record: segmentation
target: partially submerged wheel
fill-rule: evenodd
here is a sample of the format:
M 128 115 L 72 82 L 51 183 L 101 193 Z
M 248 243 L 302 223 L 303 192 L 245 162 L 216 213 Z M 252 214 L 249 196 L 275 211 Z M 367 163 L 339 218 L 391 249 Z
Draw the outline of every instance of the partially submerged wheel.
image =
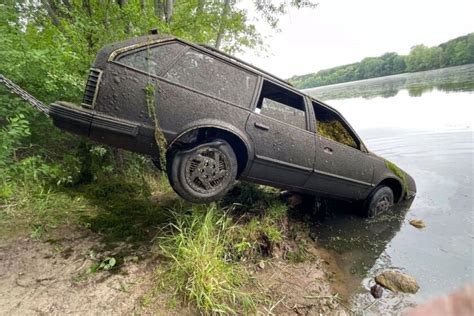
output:
M 225 140 L 219 139 L 211 141 L 181 149 L 177 149 L 171 156 L 170 167 L 168 170 L 170 182 L 176 192 L 182 197 L 190 202 L 199 203 L 206 203 L 220 199 L 231 189 L 234 184 L 237 174 L 238 165 L 236 156 L 231 146 Z
M 374 190 L 369 196 L 365 202 L 363 208 L 363 215 L 366 217 L 374 217 L 382 213 L 391 211 L 393 209 L 394 201 L 394 195 L 392 190 L 389 186 L 381 185 Z

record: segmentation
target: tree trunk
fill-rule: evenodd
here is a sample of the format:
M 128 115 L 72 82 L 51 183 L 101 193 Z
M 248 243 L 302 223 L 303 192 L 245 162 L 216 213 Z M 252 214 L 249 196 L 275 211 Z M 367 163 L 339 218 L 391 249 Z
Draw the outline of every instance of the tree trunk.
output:
M 225 24 L 230 8 L 230 0 L 225 0 L 223 9 L 219 25 L 219 27 L 215 43 L 215 48 L 218 49 L 219 49 L 224 34 L 225 28 Z
M 140 0 L 140 7 L 143 14 L 147 13 L 146 12 L 145 4 L 145 0 Z
M 164 7 L 163 1 L 166 1 L 164 0 L 154 0 L 154 9 L 155 15 L 158 19 L 163 20 L 165 20 Z
M 67 7 L 68 11 L 72 11 L 72 6 L 69 0 L 63 0 L 64 5 Z
M 62 29 L 59 19 L 48 0 L 41 0 L 41 2 L 43 6 L 47 12 L 49 17 L 50 17 L 52 24 L 59 28 Z
M 203 0 L 198 0 L 197 12 L 198 14 L 202 14 L 204 9 L 205 3 L 207 1 Z
M 174 0 L 166 0 L 165 15 L 165 17 L 166 23 L 170 23 L 172 19 L 173 10 Z

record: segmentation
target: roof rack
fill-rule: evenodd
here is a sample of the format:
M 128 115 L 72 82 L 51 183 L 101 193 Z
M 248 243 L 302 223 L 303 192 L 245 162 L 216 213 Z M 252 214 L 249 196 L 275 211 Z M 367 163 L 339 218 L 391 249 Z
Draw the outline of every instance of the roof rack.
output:
M 226 57 L 245 65 L 254 69 L 261 73 L 262 73 L 275 79 L 287 85 L 294 87 L 291 83 L 272 74 L 247 62 L 246 62 L 241 59 L 224 52 L 209 45 L 205 44 L 201 43 L 203 44 L 198 44 L 198 45 L 214 52 L 225 56 Z

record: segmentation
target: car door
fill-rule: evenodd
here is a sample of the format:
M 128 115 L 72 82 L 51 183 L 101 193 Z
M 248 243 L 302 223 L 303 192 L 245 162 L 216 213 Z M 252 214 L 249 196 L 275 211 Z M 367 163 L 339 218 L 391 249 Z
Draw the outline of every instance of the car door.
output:
M 373 161 L 362 148 L 362 143 L 348 124 L 338 113 L 323 105 L 313 101 L 313 107 L 316 118 L 316 152 L 313 172 L 306 186 L 311 189 L 320 192 L 345 198 L 356 199 L 360 199 L 364 198 L 373 186 L 372 182 L 374 166 Z
M 307 130 L 308 118 L 305 100 L 303 96 L 276 83 L 264 79 L 258 100 L 246 123 L 246 131 L 254 143 L 255 151 L 255 157 L 247 177 L 259 182 L 281 187 L 294 188 L 302 187 L 308 179 L 312 171 L 315 152 L 314 134 Z

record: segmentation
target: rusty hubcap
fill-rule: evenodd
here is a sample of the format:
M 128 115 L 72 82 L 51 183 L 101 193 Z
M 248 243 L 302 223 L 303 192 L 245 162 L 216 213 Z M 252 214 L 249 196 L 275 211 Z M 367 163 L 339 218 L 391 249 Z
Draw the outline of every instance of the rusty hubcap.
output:
M 230 162 L 226 154 L 215 148 L 204 148 L 194 153 L 192 157 L 187 161 L 185 169 L 185 177 L 188 184 L 195 190 L 202 193 L 208 193 L 219 190 L 226 182 L 230 175 Z
M 393 204 L 393 202 L 390 198 L 389 196 L 382 196 L 378 201 L 375 208 L 375 213 L 378 214 L 382 213 L 383 212 L 388 211 L 392 208 Z

